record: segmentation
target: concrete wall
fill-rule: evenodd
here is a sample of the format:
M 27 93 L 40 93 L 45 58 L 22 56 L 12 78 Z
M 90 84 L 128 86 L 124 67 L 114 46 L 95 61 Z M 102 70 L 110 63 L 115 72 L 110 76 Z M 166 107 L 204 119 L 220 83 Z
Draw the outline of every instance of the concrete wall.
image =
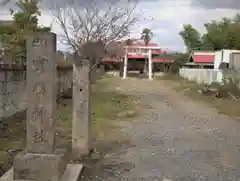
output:
M 203 83 L 209 84 L 213 82 L 222 82 L 223 74 L 221 70 L 211 69 L 192 69 L 182 68 L 184 69 L 180 69 L 179 74 L 182 77 L 190 81 L 195 81 L 200 84 Z
M 236 53 L 232 53 L 230 58 L 229 67 L 230 68 L 234 68 L 232 69 L 239 70 L 240 68 L 240 52 L 234 52 Z
M 238 86 L 239 90 L 240 88 L 240 71 L 238 70 L 229 69 L 225 70 L 209 69 L 188 69 L 182 68 L 184 69 L 180 69 L 179 74 L 182 77 L 190 81 L 195 81 L 199 84 L 203 83 L 206 84 L 210 84 L 214 82 L 223 83 L 224 81 L 222 80 L 224 80 L 228 82 L 227 80 L 231 80 L 231 82 Z
M 26 72 L 24 68 L 13 68 L 5 65 L 1 65 L 0 68 L 0 120 L 11 116 L 26 109 L 26 96 L 27 96 L 25 91 L 26 85 Z M 72 68 L 58 68 L 57 74 L 57 78 L 56 87 L 58 94 L 62 93 L 67 90 L 71 88 L 72 78 Z

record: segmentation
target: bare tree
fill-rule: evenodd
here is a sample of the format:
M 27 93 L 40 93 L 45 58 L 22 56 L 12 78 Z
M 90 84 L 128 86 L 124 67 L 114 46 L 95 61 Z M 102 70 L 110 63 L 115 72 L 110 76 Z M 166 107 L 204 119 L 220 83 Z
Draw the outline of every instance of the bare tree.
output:
M 125 42 L 119 41 L 113 41 L 109 42 L 106 46 L 106 50 L 108 54 L 112 57 L 117 58 L 115 59 L 119 59 L 123 57 L 125 53 Z
M 100 57 L 101 59 L 105 52 L 105 46 L 102 41 L 98 41 L 94 42 L 90 41 L 85 43 L 81 46 L 81 52 L 80 52 L 82 57 L 87 58 L 90 60 L 93 66 L 92 68 L 93 68 L 99 63 Z
M 55 5 L 51 8 L 51 12 L 58 22 L 63 30 L 63 34 L 59 36 L 61 36 L 62 43 L 66 45 L 70 48 L 75 52 L 80 52 L 81 56 L 85 54 L 82 49 L 83 45 L 90 42 L 95 43 L 95 45 L 99 46 L 98 42 L 102 42 L 103 45 L 106 45 L 110 42 L 119 40 L 127 36 L 137 20 L 137 19 L 134 13 L 137 4 L 137 0 L 82 0 L 83 2 L 73 0 L 73 2 L 63 7 L 62 5 L 56 3 L 59 1 L 55 1 Z M 92 45 L 87 47 L 92 49 L 90 50 L 94 52 L 94 44 L 90 44 Z

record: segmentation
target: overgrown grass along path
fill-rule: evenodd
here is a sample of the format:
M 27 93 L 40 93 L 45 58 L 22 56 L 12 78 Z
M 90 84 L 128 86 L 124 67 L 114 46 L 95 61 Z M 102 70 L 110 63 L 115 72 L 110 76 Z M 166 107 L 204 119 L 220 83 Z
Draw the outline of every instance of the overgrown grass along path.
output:
M 200 91 L 203 87 L 205 85 L 201 84 L 199 86 L 196 82 L 187 80 L 182 78 L 179 76 L 171 74 L 165 74 L 164 76 L 158 77 L 159 80 L 167 86 L 171 87 L 175 90 L 191 98 L 196 101 L 200 101 L 206 103 L 215 108 L 216 108 L 219 113 L 222 114 L 235 118 L 240 118 L 240 102 L 239 100 L 225 99 L 219 99 L 212 96 L 202 94 Z

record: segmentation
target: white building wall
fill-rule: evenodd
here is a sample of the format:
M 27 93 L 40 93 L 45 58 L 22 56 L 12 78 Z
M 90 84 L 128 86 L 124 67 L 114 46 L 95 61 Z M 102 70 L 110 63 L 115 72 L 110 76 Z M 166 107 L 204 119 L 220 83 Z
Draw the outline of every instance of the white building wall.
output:
M 179 75 L 182 77 L 190 81 L 195 81 L 199 84 L 203 83 L 208 84 L 212 84 L 210 83 L 216 82 L 221 83 L 222 81 L 223 75 L 222 70 L 208 69 L 192 69 L 182 68 L 181 70 L 180 68 Z
M 219 69 L 219 67 L 222 61 L 223 62 L 229 63 L 230 61 L 230 56 L 232 53 L 236 53 L 240 52 L 240 50 L 230 50 L 224 49 L 220 51 L 216 51 L 215 53 L 214 68 L 215 69 Z

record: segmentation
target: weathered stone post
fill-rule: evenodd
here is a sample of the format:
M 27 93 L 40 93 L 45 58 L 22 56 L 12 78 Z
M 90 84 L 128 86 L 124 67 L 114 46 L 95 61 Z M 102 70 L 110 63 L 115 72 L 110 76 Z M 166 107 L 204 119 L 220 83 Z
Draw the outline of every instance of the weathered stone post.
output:
M 59 181 L 66 168 L 66 161 L 63 153 L 58 153 L 55 150 L 55 127 L 56 93 L 57 89 L 56 82 L 56 65 L 55 61 L 56 47 L 56 35 L 52 33 L 37 33 L 27 40 L 27 114 L 27 144 L 26 153 L 21 153 L 14 158 L 13 173 L 13 179 L 18 180 Z
M 120 59 L 121 61 L 119 63 L 120 67 L 119 65 L 119 75 L 122 79 L 123 75 L 124 65 L 124 62 L 122 58 Z
M 25 152 L 18 154 L 13 161 L 13 167 L 0 178 L 0 181 L 22 181 L 26 180 L 45 181 L 77 181 L 82 170 L 83 166 L 80 164 L 67 164 L 64 150 L 55 150 L 55 119 L 57 83 L 56 80 L 56 65 L 55 61 L 56 49 L 56 35 L 52 33 L 46 32 L 44 33 L 38 32 L 27 40 L 27 85 L 26 89 L 27 95 L 27 145 Z
M 79 157 L 88 155 L 90 151 L 90 136 L 91 116 L 91 96 L 90 98 L 91 92 L 91 64 L 89 60 L 85 59 L 81 60 L 79 57 L 75 57 L 75 62 L 73 66 L 73 110 L 72 133 L 72 149 L 75 156 Z
M 94 66 L 91 70 L 91 84 L 95 84 L 97 79 L 98 74 L 97 73 L 97 66 Z
M 100 69 L 99 67 L 101 76 L 103 76 L 105 73 L 105 65 L 101 65 L 100 63 Z

